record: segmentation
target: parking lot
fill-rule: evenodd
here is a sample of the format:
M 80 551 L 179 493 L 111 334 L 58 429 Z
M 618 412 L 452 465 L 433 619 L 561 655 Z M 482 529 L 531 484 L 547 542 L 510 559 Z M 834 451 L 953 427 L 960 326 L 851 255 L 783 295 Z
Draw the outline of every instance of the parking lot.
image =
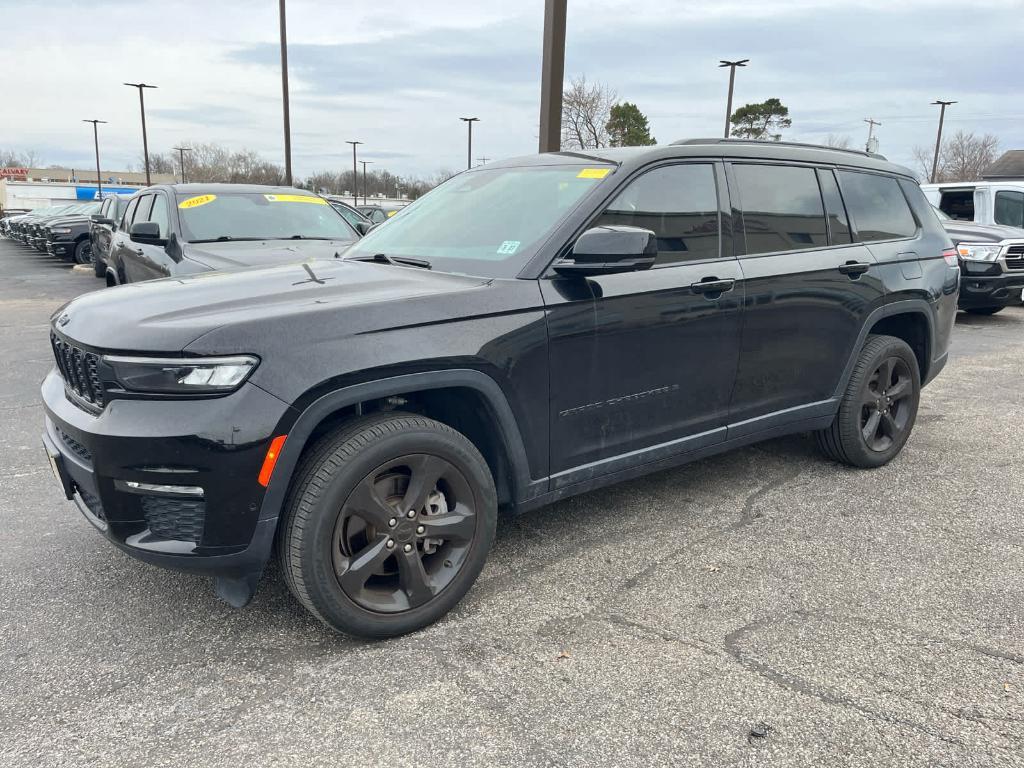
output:
M 252 605 L 236 612 L 217 600 L 209 581 L 151 568 L 116 551 L 65 501 L 51 475 L 39 440 L 42 418 L 37 386 L 51 365 L 47 317 L 64 302 L 101 282 L 42 254 L 0 239 L 0 336 L 5 354 L 0 391 L 6 471 L 0 476 L 0 691 L 0 764 L 13 766 L 470 765 L 526 766 L 719 765 L 1024 765 L 1024 525 L 1024 384 L 1024 309 L 1012 308 L 990 318 L 959 315 L 950 365 L 923 395 L 917 427 L 906 449 L 892 464 L 875 471 L 856 471 L 826 462 L 806 436 L 782 439 L 579 497 L 502 523 L 489 564 L 471 593 L 446 619 L 411 636 L 377 644 L 331 635 L 297 604 L 271 566 Z

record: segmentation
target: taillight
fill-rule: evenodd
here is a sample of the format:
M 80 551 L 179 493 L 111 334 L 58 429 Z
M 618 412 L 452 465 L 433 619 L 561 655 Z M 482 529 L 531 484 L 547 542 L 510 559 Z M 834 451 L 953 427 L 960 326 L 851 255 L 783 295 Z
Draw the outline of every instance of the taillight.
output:
M 947 264 L 951 266 L 958 266 L 958 256 L 955 248 L 943 249 L 942 255 Z

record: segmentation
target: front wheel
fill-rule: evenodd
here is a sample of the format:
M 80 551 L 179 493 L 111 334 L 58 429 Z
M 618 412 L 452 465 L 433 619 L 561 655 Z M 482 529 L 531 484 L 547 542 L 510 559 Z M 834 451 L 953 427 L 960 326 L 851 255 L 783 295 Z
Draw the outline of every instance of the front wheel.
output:
M 827 456 L 838 462 L 862 468 L 879 467 L 891 461 L 902 449 L 909 437 L 916 419 L 921 389 L 919 366 L 915 355 L 905 341 L 895 337 L 878 335 L 869 337 L 861 352 L 833 423 L 827 428 L 816 433 L 819 446 Z
M 92 248 L 89 240 L 82 240 L 76 245 L 74 253 L 74 259 L 77 264 L 87 264 L 92 262 Z
M 437 421 L 417 415 L 391 412 L 357 419 L 320 439 L 306 454 L 297 468 L 279 538 L 279 551 L 286 582 L 299 601 L 327 626 L 346 634 L 377 638 L 390 637 L 412 632 L 441 618 L 465 595 L 481 571 L 495 534 L 497 502 L 493 479 L 485 459 L 464 435 Z
M 995 314 L 1001 311 L 1006 307 L 1002 306 L 986 306 L 984 307 L 974 307 L 965 309 L 966 312 L 970 314 L 981 315 L 986 316 Z

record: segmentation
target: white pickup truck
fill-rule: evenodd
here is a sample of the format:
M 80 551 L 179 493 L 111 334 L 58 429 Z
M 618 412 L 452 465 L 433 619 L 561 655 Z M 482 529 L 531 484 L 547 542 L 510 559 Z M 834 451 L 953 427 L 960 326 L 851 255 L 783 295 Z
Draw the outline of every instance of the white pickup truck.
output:
M 986 181 L 926 184 L 920 185 L 929 201 L 952 219 L 989 225 L 1000 225 L 1024 228 L 1024 179 L 1004 181 Z

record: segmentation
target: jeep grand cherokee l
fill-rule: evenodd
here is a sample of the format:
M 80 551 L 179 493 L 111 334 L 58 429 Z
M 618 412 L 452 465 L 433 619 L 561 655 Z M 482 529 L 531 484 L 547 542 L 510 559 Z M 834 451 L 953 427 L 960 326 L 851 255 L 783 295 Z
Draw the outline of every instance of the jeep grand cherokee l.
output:
M 574 494 L 786 433 L 813 431 L 827 457 L 866 469 L 892 461 L 912 434 L 921 390 L 945 365 L 960 280 L 956 254 L 910 171 L 865 154 L 772 143 L 705 140 L 666 146 L 538 155 L 487 165 L 455 176 L 355 243 L 341 258 L 138 284 L 80 297 L 54 313 L 51 339 L 57 365 L 43 381 L 46 450 L 66 495 L 117 547 L 150 563 L 213 575 L 218 594 L 237 607 L 249 601 L 276 541 L 287 585 L 311 613 L 336 630 L 377 638 L 409 632 L 438 619 L 466 594 L 485 562 L 500 511 L 525 511 Z

